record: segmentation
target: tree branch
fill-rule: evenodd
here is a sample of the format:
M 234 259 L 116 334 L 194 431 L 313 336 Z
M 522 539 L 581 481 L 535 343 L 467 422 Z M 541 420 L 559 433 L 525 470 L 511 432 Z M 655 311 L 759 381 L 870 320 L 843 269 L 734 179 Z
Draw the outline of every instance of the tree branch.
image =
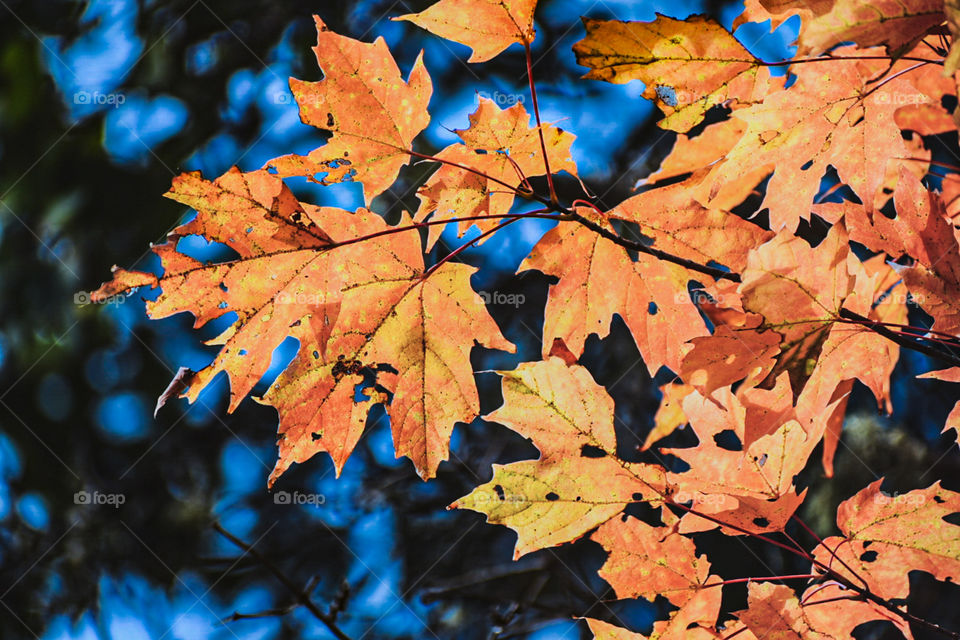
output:
M 307 593 L 302 590 L 272 562 L 248 544 L 223 528 L 219 523 L 215 522 L 211 527 L 216 531 L 247 554 L 257 560 L 295 597 L 297 602 L 306 608 L 316 618 L 325 625 L 338 640 L 351 640 L 349 636 L 338 627 L 334 616 L 323 612 L 312 600 Z

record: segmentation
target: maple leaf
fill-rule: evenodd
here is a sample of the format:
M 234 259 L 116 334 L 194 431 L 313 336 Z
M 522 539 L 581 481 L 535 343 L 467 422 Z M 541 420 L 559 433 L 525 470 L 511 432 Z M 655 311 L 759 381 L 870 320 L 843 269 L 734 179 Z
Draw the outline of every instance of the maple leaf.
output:
M 521 364 L 515 370 L 499 372 L 502 376 L 504 405 L 484 418 L 501 423 L 531 440 L 541 453 L 540 459 L 493 466 L 493 478 L 452 504 L 450 508 L 466 508 L 486 514 L 488 522 L 508 526 L 518 534 L 514 557 L 574 540 L 623 511 L 628 503 L 644 500 L 656 501 L 665 490 L 663 470 L 655 465 L 625 462 L 617 458 L 613 422 L 613 402 L 603 388 L 594 382 L 587 370 L 577 365 L 568 366 L 561 358 L 553 357 L 542 361 Z
M 647 450 L 657 441 L 670 434 L 677 428 L 689 422 L 682 408 L 682 399 L 695 390 L 692 385 L 681 383 L 669 383 L 659 388 L 662 395 L 660 404 L 654 418 L 654 427 L 647 436 L 641 448 L 643 451 Z
M 715 390 L 742 380 L 745 387 L 752 387 L 767 378 L 776 365 L 782 337 L 777 331 L 761 328 L 763 317 L 757 314 L 742 313 L 731 322 L 717 325 L 712 335 L 693 338 L 690 342 L 693 348 L 684 356 L 679 372 L 682 378 L 706 396 L 711 396 Z
M 460 221 L 459 227 L 461 237 L 473 223 L 482 231 L 488 231 L 501 222 L 497 217 L 508 213 L 516 197 L 515 193 L 508 191 L 503 183 L 519 188 L 526 178 L 543 175 L 545 171 L 538 128 L 529 127 L 530 116 L 521 102 L 502 111 L 492 100 L 480 97 L 477 110 L 469 116 L 469 129 L 455 131 L 465 143 L 449 145 L 434 157 L 444 162 L 418 191 L 422 203 L 413 218 L 418 222 L 429 218 L 439 220 L 489 215 L 491 219 L 475 221 Z M 555 172 L 564 171 L 577 176 L 576 166 L 569 153 L 575 136 L 556 127 L 544 124 L 541 129 L 551 169 Z M 427 246 L 428 250 L 433 247 L 444 229 L 440 224 L 429 228 Z
M 826 238 L 814 249 L 802 238 L 783 232 L 751 252 L 739 289 L 744 310 L 764 317 L 764 326 L 775 330 L 782 338 L 780 360 L 771 375 L 776 376 L 783 369 L 790 371 L 793 392 L 799 393 L 813 369 L 830 328 L 839 315 L 844 300 L 852 290 L 855 280 L 851 274 L 857 262 L 849 250 L 847 235 L 842 224 L 832 227 Z
M 870 215 L 860 206 L 849 203 L 822 205 L 816 209 L 828 218 L 848 217 L 852 232 L 851 237 L 874 251 L 883 252 L 895 258 L 909 257 L 914 259 L 915 265 L 897 268 L 913 297 L 934 319 L 933 329 L 950 334 L 960 333 L 960 245 L 948 219 L 942 199 L 925 188 L 917 177 L 905 170 L 901 171 L 894 195 L 897 216 L 892 219 L 882 215 Z
M 703 128 L 699 135 L 691 136 L 685 133 L 678 134 L 670 152 L 662 161 L 658 169 L 642 180 L 640 184 L 652 184 L 692 173 L 710 165 L 719 160 L 742 138 L 747 125 L 739 119 L 728 118 L 719 122 L 711 123 Z M 743 200 L 742 196 L 734 204 Z
M 602 337 L 608 335 L 612 315 L 619 314 L 629 328 L 652 376 L 663 364 L 676 372 L 687 347 L 683 344 L 692 338 L 706 334 L 706 327 L 686 292 L 690 275 L 685 268 L 641 254 L 633 262 L 625 249 L 574 222 L 562 222 L 544 235 L 517 271 L 535 269 L 560 279 L 550 287 L 543 331 L 544 356 L 548 356 L 555 341 L 560 339 L 573 354 L 582 354 L 587 335 L 595 333 Z M 581 215 L 593 216 L 589 209 L 579 208 Z
M 645 638 L 642 634 L 636 633 L 609 623 L 599 620 L 591 618 L 587 618 L 588 626 L 593 634 L 594 640 L 641 640 Z
M 188 311 L 195 316 L 195 328 L 232 311 L 239 316 L 230 328 L 210 343 L 224 345 L 212 364 L 187 379 L 190 402 L 223 370 L 229 375 L 231 393 L 228 411 L 234 410 L 267 370 L 273 350 L 289 335 L 291 325 L 309 313 L 312 305 L 336 301 L 336 295 L 302 297 L 308 286 L 314 291 L 310 276 L 322 287 L 326 280 L 336 287 L 337 274 L 331 269 L 328 259 L 332 254 L 319 253 L 334 243 L 316 223 L 321 215 L 349 215 L 345 211 L 300 204 L 279 178 L 263 170 L 245 174 L 234 168 L 212 183 L 203 179 L 198 172 L 178 175 L 166 196 L 198 210 L 196 218 L 170 232 L 167 242 L 152 249 L 161 258 L 163 276 L 114 268 L 114 278 L 91 295 L 97 301 L 140 286 L 162 287 L 161 296 L 147 303 L 147 316 L 157 319 Z M 240 255 L 237 260 L 208 265 L 177 251 L 179 238 L 199 234 L 212 241 L 225 243 Z M 369 214 L 361 210 L 356 216 L 364 220 Z M 293 304 L 277 304 L 279 297 Z
M 833 324 L 821 348 L 818 359 L 798 401 L 798 410 L 802 413 L 806 409 L 813 420 L 831 403 L 837 386 L 843 381 L 858 379 L 874 392 L 879 408 L 892 412 L 890 397 L 890 378 L 899 356 L 899 347 L 866 326 L 839 322 Z M 843 308 L 867 319 L 902 325 L 907 322 L 906 288 L 900 281 L 900 275 L 885 262 L 883 256 L 876 256 L 863 263 L 852 262 L 852 270 L 855 276 L 855 287 L 844 300 Z
M 598 574 L 611 585 L 619 599 L 642 597 L 652 602 L 660 594 L 679 607 L 689 602 L 709 580 L 710 564 L 706 557 L 697 555 L 693 541 L 669 527 L 653 527 L 634 517 L 613 518 L 603 524 L 591 535 L 591 539 L 601 545 L 610 554 Z M 715 576 L 712 582 L 720 582 Z
M 686 182 L 682 182 L 644 192 L 626 200 L 608 212 L 609 217 L 636 223 L 641 233 L 654 240 L 653 246 L 661 251 L 702 264 L 713 262 L 729 267 L 732 271 L 740 271 L 745 267 L 748 251 L 770 239 L 774 234 L 721 208 L 707 208 L 697 201 Z
M 653 630 L 650 636 L 645 636 L 602 621 L 588 618 L 588 624 L 596 640 L 681 640 L 716 640 L 717 634 L 714 628 L 719 613 L 721 601 L 721 593 L 719 589 L 706 589 L 698 592 L 680 608 L 672 612 L 668 620 L 658 620 L 654 622 Z
M 798 79 L 787 89 L 771 92 L 759 103 L 734 111 L 732 117 L 740 119 L 747 125 L 745 134 L 720 162 L 714 165 L 703 182 L 701 200 L 705 206 L 721 186 L 763 166 L 773 173 L 767 185 L 762 207 L 769 208 L 771 229 L 795 231 L 800 220 L 809 220 L 810 209 L 828 167 L 835 168 L 842 182 L 850 186 L 865 204 L 872 207 L 887 175 L 888 165 L 894 167 L 912 155 L 893 117 L 900 106 L 890 96 L 919 94 L 908 73 L 904 73 L 908 66 L 903 60 L 888 69 L 884 61 L 847 59 L 881 55 L 881 50 L 844 47 L 835 50 L 830 58 L 815 64 L 795 65 L 789 69 Z M 870 85 L 886 72 L 890 74 L 879 89 Z
M 944 74 L 951 75 L 955 74 L 960 66 L 960 43 L 958 43 L 958 36 L 960 36 L 960 2 L 957 0 L 943 0 L 943 6 L 952 40 L 949 52 L 947 57 L 944 61 Z
M 433 478 L 440 463 L 449 457 L 449 439 L 456 422 L 470 423 L 479 413 L 479 402 L 469 355 L 474 344 L 513 352 L 516 348 L 502 336 L 487 312 L 481 297 L 468 286 L 475 267 L 448 262 L 424 279 L 421 262 L 409 277 L 359 283 L 346 292 L 327 346 L 328 358 L 321 368 L 309 357 L 301 358 L 282 373 L 263 399 L 281 412 L 279 460 L 271 476 L 271 483 L 294 462 L 301 462 L 321 451 L 330 451 L 338 473 L 361 433 L 371 402 L 355 403 L 355 388 L 364 381 L 359 369 L 377 369 L 383 363 L 397 372 L 378 372 L 377 381 L 392 397 L 387 408 L 397 454 L 410 457 L 423 479 Z
M 702 121 L 706 112 L 713 106 L 728 102 L 747 104 L 760 101 L 767 92 L 783 82 L 772 78 L 761 62 L 751 54 L 724 28 L 712 18 L 698 15 L 679 20 L 658 14 L 654 22 L 630 22 L 582 18 L 588 35 L 572 46 L 579 65 L 592 69 L 583 77 L 618 83 L 640 80 L 645 84 L 644 97 L 655 101 L 666 117 L 657 124 L 662 128 L 680 132 L 688 131 Z
M 736 450 L 720 447 L 715 438 L 723 432 L 730 432 L 742 443 L 744 437 L 746 412 L 740 400 L 727 388 L 723 394 L 714 394 L 713 399 L 708 399 L 696 392 L 684 399 L 683 408 L 699 441 L 698 446 L 684 449 L 663 449 L 664 453 L 675 455 L 690 465 L 690 470 L 680 473 L 669 473 L 667 477 L 674 491 L 674 500 L 679 503 L 692 502 L 694 511 L 684 515 L 680 524 L 680 533 L 717 528 L 719 522 L 698 516 L 703 513 L 735 527 L 725 527 L 725 531 L 734 535 L 747 531 L 755 533 L 781 529 L 803 499 L 803 493 L 797 495 L 793 483 L 794 476 L 802 470 L 816 443 L 792 416 L 772 433 L 755 439 L 749 446 Z
M 858 625 L 875 620 L 888 621 L 899 627 L 907 638 L 912 638 L 909 627 L 902 618 L 873 603 L 856 600 L 851 592 L 836 584 L 816 585 L 809 587 L 800 600 L 788 586 L 765 583 L 750 583 L 748 589 L 748 608 L 736 614 L 756 638 L 811 640 L 847 640 L 854 637 L 852 632 Z
M 950 382 L 960 382 L 960 367 L 954 367 L 946 370 L 930 372 L 916 376 L 922 379 L 937 379 Z M 946 433 L 951 429 L 955 430 L 956 439 L 960 442 L 960 401 L 958 401 L 949 414 L 941 433 Z
M 232 412 L 266 372 L 274 349 L 289 335 L 302 343 L 296 357 L 263 398 L 280 412 L 280 456 L 270 484 L 294 461 L 300 462 L 320 451 L 330 451 L 338 474 L 359 437 L 372 402 L 355 400 L 355 387 L 364 381 L 364 371 L 377 372 L 384 364 L 399 373 L 378 372 L 378 381 L 392 396 L 388 407 L 398 455 L 409 455 L 423 477 L 431 477 L 448 454 L 448 440 L 455 422 L 469 422 L 480 413 L 468 355 L 475 341 L 489 347 L 513 351 L 468 283 L 475 268 L 449 262 L 425 279 L 422 249 L 416 229 L 388 234 L 384 220 L 364 209 L 355 212 L 298 203 L 280 178 L 263 170 L 247 174 L 234 169 L 210 184 L 194 173 L 177 177 L 168 196 L 198 209 L 197 218 L 173 231 L 168 242 L 155 248 L 162 260 L 164 275 L 120 271 L 94 295 L 97 300 L 136 286 L 161 286 L 162 294 L 147 307 L 154 319 L 186 311 L 196 315 L 196 327 L 232 311 L 239 317 L 213 344 L 224 345 L 211 364 L 189 378 L 184 396 L 191 401 L 223 370 L 229 375 L 231 397 L 228 410 Z M 176 251 L 178 239 L 193 233 L 226 244 L 240 255 L 236 260 L 207 265 Z M 372 234 L 381 234 L 362 243 L 355 240 Z
M 409 151 L 414 139 L 430 122 L 427 106 L 432 92 L 432 82 L 419 55 L 407 82 L 403 81 L 396 63 L 384 40 L 380 37 L 373 43 L 365 43 L 331 32 L 320 18 L 315 16 L 318 38 L 314 52 L 325 77 L 316 83 L 291 78 L 290 87 L 299 106 L 301 119 L 304 123 L 332 132 L 333 136 L 323 145 L 305 156 L 294 154 L 277 157 L 266 164 L 282 176 L 305 176 L 318 183 L 361 182 L 366 204 L 393 184 L 401 168 L 410 161 Z
M 815 551 L 816 558 L 858 586 L 866 584 L 871 592 L 887 600 L 907 597 L 909 590 L 908 572 L 915 570 L 928 572 L 938 580 L 957 581 L 960 576 L 960 528 L 944 519 L 960 510 L 960 494 L 941 488 L 939 481 L 929 487 L 894 496 L 886 495 L 880 491 L 881 478 L 838 506 L 837 523 L 843 535 L 826 538 Z
M 476 63 L 490 60 L 514 43 L 531 44 L 535 37 L 533 21 L 537 0 L 441 0 L 421 13 L 403 15 L 391 19 L 409 21 L 439 36 L 468 46 L 474 51 L 468 61 Z
M 944 0 L 874 0 L 868 3 L 855 0 L 746 0 L 744 12 L 734 21 L 734 30 L 745 22 L 763 22 L 771 19 L 771 31 L 794 15 L 801 17 L 801 26 L 797 40 L 797 56 L 818 55 L 841 43 L 854 42 L 863 47 L 886 45 L 892 56 L 909 48 L 929 30 L 944 20 Z

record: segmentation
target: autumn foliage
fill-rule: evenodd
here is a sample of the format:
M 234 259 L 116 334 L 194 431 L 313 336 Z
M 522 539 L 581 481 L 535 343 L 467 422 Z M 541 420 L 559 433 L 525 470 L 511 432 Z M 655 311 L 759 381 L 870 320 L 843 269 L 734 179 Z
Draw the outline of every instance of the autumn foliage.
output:
M 807 495 L 794 479 L 806 466 L 818 463 L 830 477 L 851 390 L 857 381 L 872 392 L 881 411 L 891 409 L 890 377 L 903 348 L 920 351 L 944 365 L 926 376 L 960 383 L 960 244 L 954 224 L 957 173 L 931 181 L 932 157 L 923 137 L 956 131 L 957 49 L 949 46 L 960 19 L 955 1 L 812 2 L 748 0 L 737 23 L 769 21 L 772 29 L 795 14 L 801 21 L 796 60 L 774 63 L 757 58 L 724 27 L 708 16 L 635 22 L 583 18 L 586 35 L 572 49 L 588 80 L 641 83 L 663 114 L 659 127 L 678 133 L 675 146 L 637 194 L 606 211 L 597 207 L 587 184 L 581 200 L 560 202 L 552 177 L 562 172 L 576 178 L 575 134 L 541 121 L 532 77 L 530 102 L 505 109 L 483 98 L 456 142 L 434 155 L 418 153 L 416 139 L 430 122 L 431 78 L 420 56 L 405 79 L 382 38 L 370 44 L 335 34 L 317 17 L 319 82 L 289 81 L 304 122 L 332 133 L 327 143 L 305 155 L 285 155 L 250 173 L 234 169 L 212 181 L 192 172 L 177 177 L 167 195 L 197 212 L 154 250 L 162 262 L 162 274 L 120 270 L 93 295 L 97 300 L 145 286 L 162 290 L 146 307 L 154 319 L 189 311 L 199 326 L 231 312 L 237 320 L 211 343 L 221 347 L 210 366 L 187 375 L 183 395 L 191 401 L 223 371 L 230 378 L 230 411 L 252 392 L 282 340 L 297 338 L 298 354 L 259 401 L 279 413 L 279 455 L 270 485 L 291 466 L 326 451 L 339 475 L 362 435 L 371 406 L 386 405 L 397 456 L 408 456 L 426 481 L 449 456 L 452 429 L 481 415 L 470 355 L 474 346 L 513 351 L 469 281 L 476 269 L 456 260 L 460 248 L 429 265 L 425 260 L 446 224 L 482 232 L 463 248 L 532 217 L 556 221 L 519 267 L 554 277 L 544 312 L 541 359 L 500 372 L 504 405 L 483 417 L 529 438 L 540 457 L 492 467 L 492 478 L 450 506 L 476 511 L 517 533 L 516 557 L 587 536 L 609 553 L 600 573 L 621 599 L 665 597 L 677 608 L 652 631 L 657 638 L 847 638 L 864 621 L 892 621 L 908 638 L 918 628 L 959 636 L 907 611 L 910 570 L 953 582 L 960 580 L 960 529 L 945 518 L 960 511 L 960 495 L 937 484 L 894 497 L 873 482 L 840 505 L 836 521 L 841 535 L 794 547 L 780 536 Z M 662 388 L 662 403 L 643 449 L 682 463 L 630 462 L 618 451 L 613 400 L 578 361 L 590 335 L 607 336 L 614 315 L 623 318 L 651 376 L 666 367 L 676 379 Z M 536 0 L 441 0 L 422 13 L 398 17 L 472 49 L 471 63 L 483 63 L 518 42 L 530 58 Z M 709 530 L 767 540 L 809 561 L 809 576 L 756 576 L 744 611 L 721 611 L 723 584 L 690 536 Z M 368 207 L 412 161 L 437 165 L 418 191 L 420 207 L 391 226 L 374 210 L 350 211 L 298 201 L 283 179 L 300 175 L 319 183 L 359 182 Z M 194 234 L 231 247 L 235 259 L 203 263 L 178 251 L 178 240 Z M 642 635 L 593 618 L 587 621 L 596 638 L 622 640 Z M 689 448 L 660 447 L 658 442 L 679 428 L 691 428 L 700 445 Z M 813 244 L 801 231 L 815 218 L 830 229 Z M 929 329 L 908 324 L 908 309 L 920 309 L 933 320 Z M 623 514 L 636 503 L 648 504 L 657 523 Z M 960 404 L 944 429 L 960 426 Z M 717 444 L 723 435 L 735 435 L 736 448 Z

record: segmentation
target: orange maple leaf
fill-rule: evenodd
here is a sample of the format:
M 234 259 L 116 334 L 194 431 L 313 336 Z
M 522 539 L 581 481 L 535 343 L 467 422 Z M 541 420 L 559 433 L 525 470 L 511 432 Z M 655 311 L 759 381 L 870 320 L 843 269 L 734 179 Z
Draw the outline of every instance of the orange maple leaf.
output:
M 514 43 L 532 43 L 535 37 L 533 21 L 537 0 L 441 0 L 421 13 L 403 15 L 392 19 L 409 21 L 441 37 L 461 43 L 473 49 L 469 62 L 484 62 L 494 57 Z
M 432 82 L 419 55 L 407 82 L 403 81 L 396 63 L 383 38 L 368 44 L 331 32 L 319 17 L 314 17 L 319 35 L 314 49 L 318 63 L 325 75 L 322 80 L 313 83 L 291 78 L 290 86 L 300 108 L 300 117 L 304 123 L 332 132 L 333 136 L 323 145 L 305 156 L 294 154 L 282 156 L 266 163 L 282 176 L 304 176 L 323 184 L 354 181 L 362 184 L 365 202 L 369 205 L 373 198 L 385 191 L 396 179 L 402 166 L 410 161 L 409 151 L 414 139 L 430 122 L 427 106 L 432 92 Z

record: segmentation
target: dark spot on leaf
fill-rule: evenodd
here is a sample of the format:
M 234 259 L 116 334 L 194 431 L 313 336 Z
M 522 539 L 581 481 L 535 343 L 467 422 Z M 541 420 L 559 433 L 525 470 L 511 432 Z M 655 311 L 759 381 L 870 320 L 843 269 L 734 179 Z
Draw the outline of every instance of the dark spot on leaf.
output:
M 505 499 L 505 494 L 502 486 L 500 485 L 495 485 L 494 490 L 501 501 Z
M 599 447 L 592 445 L 584 444 L 581 449 L 580 453 L 581 457 L 592 458 L 602 458 L 606 456 L 606 452 Z
M 346 360 L 343 355 L 339 355 L 337 360 L 332 369 L 333 378 L 338 381 L 346 375 L 359 374 L 364 367 L 362 363 L 358 360 Z
M 877 558 L 879 554 L 875 551 L 868 551 L 860 555 L 859 559 L 864 562 L 874 562 Z
M 742 443 L 736 433 L 733 430 L 727 429 L 718 433 L 713 436 L 714 441 L 720 448 L 731 451 L 741 451 L 743 448 Z M 759 462 L 759 458 L 754 459 Z
M 327 118 L 327 126 L 329 127 L 333 127 L 335 123 L 335 121 L 334 117 L 332 113 L 328 113 Z
M 559 500 L 559 495 L 553 492 L 549 492 L 551 493 L 546 494 L 545 498 L 549 501 L 555 501 Z

